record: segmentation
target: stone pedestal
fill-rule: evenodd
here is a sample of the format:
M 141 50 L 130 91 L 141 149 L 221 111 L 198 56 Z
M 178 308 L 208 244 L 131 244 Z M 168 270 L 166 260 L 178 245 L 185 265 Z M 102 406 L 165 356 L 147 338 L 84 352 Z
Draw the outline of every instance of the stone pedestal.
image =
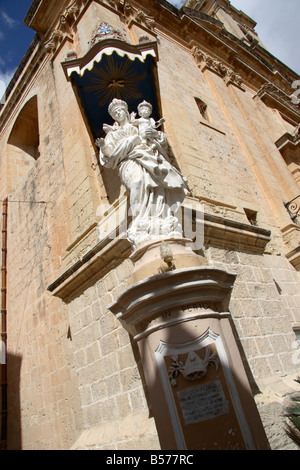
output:
M 187 264 L 193 259 L 194 266 L 185 267 L 155 274 L 132 284 L 127 289 L 110 308 L 131 335 L 138 346 L 141 358 L 151 406 L 155 420 L 162 449 L 194 450 L 201 449 L 268 449 L 269 447 L 251 391 L 235 339 L 228 307 L 229 298 L 236 276 L 221 269 L 204 265 L 203 257 L 199 257 L 197 267 L 196 256 L 187 259 Z M 146 272 L 150 272 L 150 258 L 146 257 L 147 250 L 143 250 L 143 255 L 137 257 L 139 261 L 136 272 L 142 273 L 142 258 L 144 257 Z M 157 270 L 158 255 L 153 260 L 153 271 Z M 176 249 L 173 242 L 173 253 L 182 249 L 182 242 Z
M 129 279 L 129 285 L 148 278 L 159 273 L 167 272 L 184 268 L 207 265 L 207 260 L 202 256 L 196 254 L 192 249 L 193 241 L 185 238 L 160 238 L 140 245 L 133 253 L 130 257 L 134 264 L 134 269 L 132 275 Z

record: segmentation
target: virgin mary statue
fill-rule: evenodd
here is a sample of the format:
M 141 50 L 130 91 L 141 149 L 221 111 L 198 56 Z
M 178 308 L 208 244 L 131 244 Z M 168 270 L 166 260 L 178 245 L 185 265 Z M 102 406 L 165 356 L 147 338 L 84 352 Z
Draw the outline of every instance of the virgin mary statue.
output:
M 135 119 L 129 114 L 127 103 L 121 100 L 114 99 L 109 106 L 108 110 L 115 122 L 113 126 L 103 125 L 107 133 L 105 139 L 97 139 L 96 143 L 100 148 L 100 163 L 105 167 L 113 169 L 118 168 L 121 180 L 129 193 L 129 215 L 133 218 L 126 236 L 135 248 L 145 242 L 159 238 L 169 238 L 182 236 L 182 229 L 176 214 L 187 193 L 187 179 L 168 161 L 167 142 L 165 134 L 155 128 L 154 120 L 149 118 L 149 125 L 145 125 L 147 112 L 143 113 L 143 137 L 139 131 L 139 119 Z M 151 104 L 144 102 L 140 106 L 151 108 Z

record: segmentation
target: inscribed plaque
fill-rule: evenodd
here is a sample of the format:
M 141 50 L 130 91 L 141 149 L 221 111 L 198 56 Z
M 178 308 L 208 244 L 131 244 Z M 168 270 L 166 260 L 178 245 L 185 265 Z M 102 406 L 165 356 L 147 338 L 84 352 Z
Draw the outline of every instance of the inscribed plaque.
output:
M 208 420 L 229 413 L 229 408 L 220 380 L 209 382 L 177 392 L 184 419 L 186 425 L 192 424 Z

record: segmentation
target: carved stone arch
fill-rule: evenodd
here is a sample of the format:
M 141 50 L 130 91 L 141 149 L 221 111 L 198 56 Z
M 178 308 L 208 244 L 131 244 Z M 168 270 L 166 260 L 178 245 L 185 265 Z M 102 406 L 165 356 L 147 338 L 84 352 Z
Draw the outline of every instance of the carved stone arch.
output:
M 38 103 L 37 96 L 35 95 L 28 100 L 19 113 L 14 123 L 7 142 L 7 180 L 8 192 L 13 192 L 28 172 L 39 156 L 39 134 L 38 111 Z

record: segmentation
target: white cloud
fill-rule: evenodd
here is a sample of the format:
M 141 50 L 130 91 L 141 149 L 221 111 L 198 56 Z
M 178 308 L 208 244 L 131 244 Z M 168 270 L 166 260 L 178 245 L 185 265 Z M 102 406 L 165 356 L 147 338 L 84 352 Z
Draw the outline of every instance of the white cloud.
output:
M 7 87 L 11 80 L 15 72 L 15 69 L 11 70 L 8 70 L 4 72 L 3 73 L 0 69 L 0 81 L 4 83 L 5 85 L 5 87 Z
M 15 72 L 15 69 L 11 70 L 8 70 L 2 73 L 0 69 L 0 104 L 4 104 L 5 100 L 5 92 Z
M 19 23 L 19 21 L 14 19 L 15 18 L 10 17 L 6 12 L 2 10 L 0 13 L 1 17 L 4 22 L 9 28 L 13 28 L 17 26 Z
M 241 10 L 257 22 L 256 31 L 268 51 L 278 59 L 297 73 L 300 74 L 300 56 L 299 21 L 299 0 L 231 0 L 231 4 L 239 10 Z M 173 5 L 179 8 L 184 4 L 184 0 L 167 0 Z
M 232 5 L 245 13 L 256 21 L 257 25 L 255 29 L 263 43 L 269 52 L 294 71 L 300 74 L 300 57 L 299 24 L 299 0 L 231 0 Z

